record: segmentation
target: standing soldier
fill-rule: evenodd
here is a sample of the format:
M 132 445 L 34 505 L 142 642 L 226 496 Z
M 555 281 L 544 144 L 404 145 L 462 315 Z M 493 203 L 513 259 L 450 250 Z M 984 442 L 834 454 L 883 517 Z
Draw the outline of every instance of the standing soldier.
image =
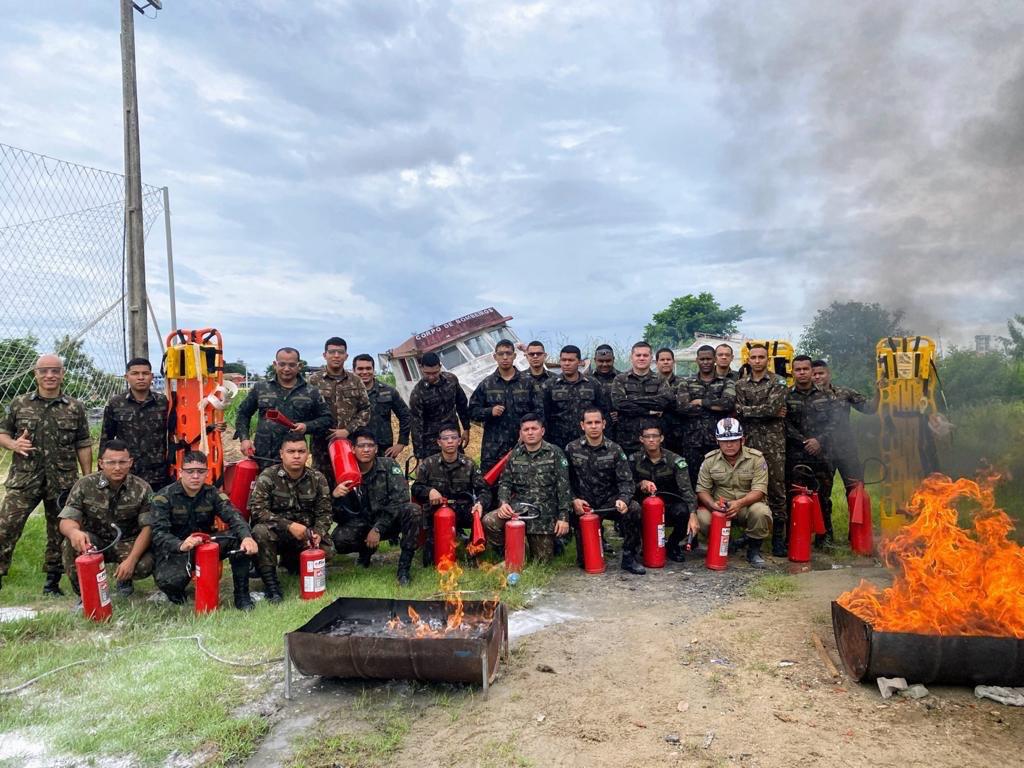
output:
M 8 406 L 6 416 L 0 424 L 0 446 L 15 454 L 5 483 L 6 494 L 0 509 L 0 583 L 8 571 L 14 548 L 33 509 L 42 501 L 44 507 L 47 540 L 43 567 L 46 577 L 43 594 L 61 596 L 60 581 L 63 569 L 58 518 L 60 507 L 58 499 L 72 488 L 78 476 L 77 469 L 84 475 L 91 471 L 91 440 L 85 410 L 80 401 L 61 393 L 64 371 L 62 360 L 55 355 L 42 355 L 36 362 L 34 372 L 37 390 L 15 398 Z
M 647 571 L 637 560 L 640 543 L 640 505 L 634 500 L 635 488 L 631 469 L 625 453 L 617 444 L 604 438 L 605 420 L 602 410 L 588 407 L 584 412 L 581 426 L 585 437 L 570 442 L 566 449 L 573 500 L 574 525 L 579 543 L 578 518 L 592 510 L 603 520 L 612 519 L 620 524 L 623 537 L 621 570 L 642 576 Z M 577 549 L 577 563 L 583 566 L 583 552 L 581 544 Z
M 673 394 L 673 403 L 664 411 L 661 422 L 664 444 L 671 451 L 677 453 L 682 452 L 682 441 L 683 421 L 676 409 L 675 394 L 681 381 L 675 372 L 675 362 L 674 353 L 668 346 L 658 349 L 655 355 L 655 363 L 658 374 L 668 382 Z
M 401 535 L 397 579 L 401 586 L 409 585 L 410 570 L 417 546 L 421 527 L 422 513 L 420 507 L 410 501 L 409 485 L 403 472 L 393 459 L 379 456 L 375 435 L 367 428 L 363 427 L 354 431 L 350 436 L 362 477 L 360 485 L 353 490 L 348 482 L 340 483 L 334 490 L 333 515 L 338 524 L 332 535 L 335 548 L 338 553 L 359 552 L 359 565 L 368 567 L 381 539 Z
M 818 495 L 826 529 L 826 535 L 815 537 L 815 546 L 832 546 L 831 497 L 834 469 L 829 460 L 830 442 L 833 420 L 833 409 L 831 397 L 814 386 L 812 375 L 811 357 L 798 354 L 793 360 L 794 385 L 787 391 L 785 423 L 786 433 L 786 483 L 789 488 L 795 483 L 804 484 L 808 482 L 807 470 L 794 470 L 799 466 L 807 467 L 816 482 Z
M 723 343 L 718 345 L 714 350 L 715 364 L 715 373 L 718 377 L 731 380 L 735 382 L 739 377 L 736 371 L 732 370 L 731 365 L 734 358 L 734 352 L 731 346 Z
M 866 396 L 848 387 L 833 385 L 828 364 L 823 360 L 814 360 L 812 364 L 812 377 L 817 388 L 826 393 L 832 401 L 832 430 L 829 460 L 838 470 L 847 492 L 858 482 L 863 482 L 863 467 L 860 462 L 855 438 L 850 423 L 851 407 L 865 414 L 873 414 L 877 412 L 881 391 L 880 382 L 876 389 L 873 399 L 869 401 Z
M 659 423 L 665 411 L 674 406 L 674 395 L 667 381 L 651 369 L 651 345 L 644 340 L 634 344 L 631 351 L 631 370 L 616 377 L 611 391 L 612 409 L 618 413 L 617 442 L 629 455 L 640 449 L 640 435 L 643 427 L 651 423 Z
M 569 532 L 569 516 L 572 506 L 567 460 L 560 449 L 543 440 L 545 430 L 540 414 L 528 413 L 521 418 L 519 440 L 499 480 L 498 495 L 499 507 L 483 517 L 483 525 L 488 544 L 499 551 L 504 547 L 506 522 L 516 516 L 515 504 L 522 503 L 532 505 L 522 509 L 524 515 L 538 515 L 526 521 L 526 537 L 531 559 L 541 562 L 550 561 L 554 555 L 555 537 L 565 537 Z
M 736 413 L 744 428 L 746 445 L 761 452 L 768 464 L 768 484 L 767 499 L 773 517 L 772 554 L 778 558 L 786 555 L 786 529 L 788 517 L 785 474 L 786 460 L 786 435 L 785 424 L 787 387 L 783 379 L 768 370 L 769 353 L 766 346 L 758 343 L 750 346 L 748 361 L 750 372 L 748 376 L 736 382 Z
M 542 386 L 554 377 L 548 370 L 546 365 L 547 359 L 546 351 L 542 342 L 535 340 L 528 343 L 525 348 L 525 353 L 529 367 L 529 373 L 531 377 L 538 386 Z
M 595 349 L 594 360 L 594 370 L 589 376 L 603 386 L 608 399 L 609 407 L 611 403 L 611 392 L 614 381 L 621 372 L 615 368 L 615 358 L 614 351 L 609 344 L 601 344 Z M 609 424 L 607 432 L 608 438 L 620 443 L 617 431 L 618 427 L 618 413 L 613 408 L 608 415 L 609 419 Z
M 698 472 L 706 454 L 716 448 L 715 430 L 717 421 L 732 411 L 735 401 L 735 385 L 732 380 L 718 376 L 715 371 L 715 350 L 709 345 L 703 345 L 698 349 L 696 357 L 699 373 L 682 381 L 677 389 L 677 409 L 683 418 L 683 444 L 692 484 L 696 486 Z
M 665 507 L 665 524 L 673 528 L 666 544 L 667 557 L 676 562 L 684 562 L 685 556 L 679 546 L 687 531 L 690 514 L 695 512 L 697 504 L 685 459 L 670 451 L 663 449 L 663 434 L 660 426 L 652 424 L 644 428 L 641 434 L 642 449 L 632 458 L 634 479 L 637 483 L 637 496 L 644 495 L 662 494 Z
M 373 358 L 368 354 L 361 354 L 354 357 L 353 370 L 366 389 L 370 405 L 370 416 L 367 426 L 374 432 L 379 446 L 387 446 L 383 456 L 396 460 L 409 443 L 411 416 L 409 408 L 396 388 L 376 379 Z M 392 421 L 392 413 L 397 418 L 399 430 L 398 440 L 395 442 Z
M 208 469 L 208 458 L 202 451 L 187 451 L 184 456 L 178 479 L 154 495 L 151 500 L 152 544 L 155 558 L 154 581 L 173 604 L 185 604 L 185 591 L 191 579 L 189 571 L 190 552 L 203 543 L 203 538 L 192 534 L 201 533 L 217 536 L 221 561 L 236 549 L 246 556 L 231 558 L 234 604 L 237 609 L 245 611 L 252 610 L 253 604 L 249 591 L 248 578 L 251 564 L 248 556 L 257 555 L 257 545 L 252 536 L 248 525 L 226 495 L 205 482 Z M 220 532 L 215 528 L 215 517 L 228 526 L 228 531 Z
M 347 342 L 339 337 L 332 337 L 326 341 L 323 355 L 326 362 L 325 368 L 312 374 L 309 379 L 310 386 L 318 389 L 334 420 L 333 428 L 321 432 L 313 436 L 312 445 L 314 464 L 333 486 L 334 475 L 328 449 L 329 440 L 339 438 L 347 438 L 350 432 L 359 427 L 366 426 L 370 418 L 370 403 L 363 381 L 356 375 L 345 370 L 344 365 L 347 358 Z
M 275 353 L 275 378 L 255 383 L 237 411 L 235 437 L 241 441 L 241 451 L 248 456 L 254 456 L 262 470 L 276 462 L 284 436 L 290 431 L 288 427 L 266 418 L 267 411 L 276 410 L 296 424 L 293 430 L 300 434 L 318 436 L 329 432 L 334 422 L 328 406 L 317 389 L 309 385 L 299 372 L 300 358 L 298 350 L 285 346 Z M 259 415 L 254 443 L 250 438 L 250 419 L 258 411 Z
M 333 544 L 328 535 L 332 521 L 332 498 L 326 477 L 316 469 L 306 466 L 309 450 L 302 435 L 290 433 L 284 437 L 280 451 L 281 464 L 264 469 L 255 482 L 249 501 L 253 537 L 259 548 L 257 559 L 259 573 L 264 583 L 267 601 L 278 604 L 284 597 L 276 574 L 279 561 L 294 572 L 298 570 L 298 554 L 310 545 L 322 549 L 328 559 L 334 555 Z
M 411 435 L 415 457 L 419 460 L 439 451 L 437 439 L 442 427 L 446 426 L 461 427 L 462 433 L 461 445 L 463 450 L 469 443 L 471 423 L 467 397 L 455 375 L 441 370 L 440 358 L 433 352 L 427 352 L 421 357 L 419 366 L 422 377 L 410 393 Z
M 146 481 L 153 490 L 158 490 L 170 482 L 168 458 L 168 401 L 165 395 L 151 390 L 153 378 L 152 366 L 149 360 L 140 357 L 132 359 L 127 363 L 125 377 L 128 387 L 128 392 L 112 396 L 104 409 L 100 438 L 100 456 L 109 440 L 118 439 L 126 443 L 132 457 L 132 473 Z
M 115 524 L 121 533 L 120 541 L 104 553 L 104 561 L 117 563 L 115 578 L 117 592 L 126 597 L 134 593 L 133 578 L 147 578 L 153 573 L 154 561 L 149 549 L 151 539 L 150 516 L 150 498 L 152 491 L 148 483 L 130 472 L 133 462 L 127 443 L 115 438 L 107 441 L 99 455 L 99 471 L 84 476 L 75 483 L 60 514 L 59 531 L 65 537 L 62 544 L 64 566 L 76 594 L 81 594 L 74 562 L 76 556 L 87 553 L 91 548 L 105 549 L 116 539 Z
M 502 338 L 495 346 L 494 358 L 497 363 L 497 369 L 478 384 L 469 401 L 471 420 L 483 424 L 483 437 L 480 465 L 484 474 L 514 447 L 518 437 L 520 420 L 526 413 L 543 412 L 543 397 L 540 389 L 529 375 L 519 371 L 514 365 L 515 347 L 511 341 Z
M 560 352 L 561 375 L 548 380 L 544 387 L 544 408 L 548 441 L 560 448 L 564 448 L 569 442 L 580 437 L 580 427 L 584 410 L 588 408 L 599 408 L 607 417 L 610 410 L 610 397 L 605 387 L 599 382 L 580 373 L 581 351 L 576 345 L 565 345 Z

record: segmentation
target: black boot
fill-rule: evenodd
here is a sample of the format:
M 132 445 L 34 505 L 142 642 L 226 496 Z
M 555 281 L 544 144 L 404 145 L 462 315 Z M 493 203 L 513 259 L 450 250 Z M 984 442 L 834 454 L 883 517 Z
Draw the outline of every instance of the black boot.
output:
M 182 591 L 163 590 L 169 602 L 176 605 L 182 605 L 186 603 L 186 594 Z
M 278 580 L 276 567 L 259 567 L 260 575 L 265 587 L 264 591 L 267 601 L 272 604 L 278 604 L 282 602 L 283 598 L 283 594 Z
M 777 524 L 773 526 L 772 535 L 772 555 L 781 558 L 787 557 L 788 553 L 785 541 L 785 527 L 781 524 Z
M 728 552 L 730 555 L 734 554 L 742 549 L 746 548 L 751 540 L 745 534 L 736 539 L 731 539 L 728 546 Z
M 621 570 L 637 575 L 643 575 L 646 573 L 646 569 L 636 560 L 635 553 L 624 550 L 621 562 Z
M 407 550 L 403 549 L 399 557 L 397 573 L 397 579 L 400 586 L 408 586 L 411 580 L 410 571 L 413 558 L 416 550 Z
M 250 611 L 254 609 L 254 604 L 251 598 L 249 587 L 249 567 L 248 558 L 246 558 L 246 562 L 242 562 L 236 565 L 232 563 L 233 590 L 234 604 L 237 609 L 244 611 Z
M 685 555 L 682 551 L 681 546 L 681 536 L 676 536 L 676 530 L 674 529 L 672 534 L 666 542 L 666 556 L 670 561 L 680 563 L 685 561 Z
M 134 594 L 134 588 L 133 581 L 129 579 L 130 580 L 118 581 L 116 583 L 116 590 L 121 597 L 127 598 Z
M 43 589 L 43 594 L 49 596 L 57 597 L 62 596 L 65 594 L 60 587 L 60 582 L 62 574 L 58 572 L 48 572 L 46 578 Z
M 360 566 L 364 568 L 369 568 L 371 565 L 371 561 L 373 550 L 363 549 L 359 553 L 357 563 Z
M 761 554 L 762 540 L 748 539 L 746 558 L 751 567 L 755 569 L 762 570 L 766 568 L 766 563 Z
M 422 555 L 422 563 L 424 568 L 430 568 L 433 564 L 433 542 L 432 538 L 428 538 L 423 548 Z

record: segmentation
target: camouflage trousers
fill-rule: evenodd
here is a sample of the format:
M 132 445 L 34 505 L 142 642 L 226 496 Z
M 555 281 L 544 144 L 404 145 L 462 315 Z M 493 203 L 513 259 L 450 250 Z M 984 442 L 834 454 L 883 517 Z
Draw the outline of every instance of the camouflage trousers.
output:
M 6 494 L 0 507 L 0 576 L 6 575 L 9 569 L 14 549 L 22 533 L 28 517 L 39 503 L 43 502 L 46 525 L 46 544 L 42 569 L 44 573 L 62 573 L 64 569 L 61 554 L 61 545 L 62 537 L 59 531 L 58 515 L 62 509 L 57 497 L 65 492 L 59 491 L 51 496 L 40 482 L 25 488 L 6 489 Z
M 768 491 L 766 501 L 771 510 L 774 526 L 786 527 L 788 519 L 788 509 L 786 487 L 786 452 L 784 427 L 780 425 L 766 425 L 755 422 L 744 424 L 746 446 L 761 451 L 768 466 Z
M 831 463 L 801 451 L 797 452 L 790 451 L 787 455 L 786 464 L 786 479 L 787 489 L 791 489 L 794 483 L 802 485 L 807 484 L 818 486 L 818 495 L 826 530 L 826 536 L 829 540 L 833 540 L 832 511 L 832 503 L 831 498 L 835 468 Z M 814 482 L 810 482 L 805 469 L 793 470 L 799 465 L 803 465 L 809 468 L 813 474 Z
M 410 502 L 402 505 L 394 523 L 385 530 L 379 530 L 382 541 L 400 534 L 400 546 L 403 553 L 413 553 L 417 549 L 423 518 L 420 506 Z M 361 519 L 350 519 L 335 526 L 331 537 L 335 550 L 341 554 L 355 552 L 365 555 L 372 554 L 373 550 L 366 546 L 365 540 L 373 526 L 372 522 Z
M 267 568 L 277 568 L 279 560 L 281 564 L 292 570 L 297 568 L 299 554 L 306 549 L 306 540 L 297 540 L 289 533 L 281 534 L 271 527 L 261 523 L 252 526 L 252 536 L 259 548 L 257 556 L 257 564 L 260 569 Z M 325 537 L 320 540 L 319 548 L 324 551 L 327 560 L 335 555 L 333 543 L 330 537 Z
M 183 594 L 191 581 L 191 572 L 194 567 L 194 550 L 187 552 L 162 550 L 155 554 L 154 580 L 158 588 L 168 594 Z M 227 558 L 229 552 L 238 548 L 239 542 L 237 538 L 229 535 L 225 538 L 217 538 L 220 560 Z M 232 574 L 249 573 L 251 558 L 239 555 L 230 559 Z M 218 537 L 227 535 L 219 533 Z
M 527 533 L 525 538 L 530 561 L 543 562 L 549 562 L 554 558 L 555 533 Z M 482 521 L 488 546 L 499 552 L 504 552 L 505 536 L 505 525 L 507 521 L 499 517 L 496 510 L 484 515 Z
M 102 553 L 105 565 L 114 564 L 118 565 L 128 557 L 137 539 L 133 538 L 123 538 L 114 546 Z M 62 542 L 62 556 L 64 569 L 68 575 L 75 593 L 80 593 L 76 568 L 74 562 L 79 553 L 74 550 L 69 540 L 65 538 Z M 143 579 L 152 575 L 154 570 L 154 559 L 151 548 L 146 550 L 141 556 L 137 562 L 131 579 Z M 110 542 L 98 536 L 90 531 L 86 530 L 93 545 L 100 549 L 105 548 Z

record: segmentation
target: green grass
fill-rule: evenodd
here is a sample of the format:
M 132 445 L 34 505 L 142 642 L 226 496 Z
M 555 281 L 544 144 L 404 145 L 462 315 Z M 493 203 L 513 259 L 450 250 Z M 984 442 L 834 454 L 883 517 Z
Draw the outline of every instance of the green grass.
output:
M 156 589 L 151 579 L 136 582 L 136 595 L 128 600 L 115 597 L 113 621 L 105 625 L 84 621 L 71 596 L 59 599 L 43 598 L 40 560 L 45 543 L 42 512 L 31 515 L 0 594 L 0 605 L 29 605 L 41 611 L 36 618 L 0 624 L 0 688 L 8 688 L 69 662 L 83 660 L 87 663 L 46 678 L 21 693 L 0 698 L 0 733 L 15 731 L 34 740 L 42 740 L 53 753 L 87 756 L 132 756 L 133 765 L 158 765 L 173 751 L 188 755 L 200 749 L 213 755 L 207 764 L 218 765 L 246 758 L 258 745 L 268 726 L 261 717 L 237 712 L 244 704 L 262 696 L 280 677 L 280 663 L 243 669 L 220 664 L 201 653 L 193 641 L 163 639 L 198 633 L 212 652 L 234 660 L 254 662 L 282 656 L 283 634 L 303 624 L 332 600 L 344 596 L 428 598 L 439 590 L 436 573 L 415 565 L 411 587 L 400 588 L 395 578 L 394 553 L 368 570 L 356 567 L 353 559 L 340 557 L 331 564 L 326 599 L 304 602 L 297 598 L 297 578 L 281 573 L 286 602 L 274 607 L 262 601 L 251 613 L 238 612 L 231 604 L 229 573 L 221 580 L 222 611 L 196 618 L 191 609 L 145 600 Z M 547 583 L 558 570 L 573 563 L 571 550 L 549 565 L 527 565 L 517 586 L 502 591 L 501 600 L 513 610 L 526 604 L 528 592 Z M 459 587 L 484 593 L 465 595 L 469 599 L 489 597 L 497 586 L 498 576 L 467 568 Z M 386 734 L 396 735 L 397 724 L 388 720 L 381 727 Z
M 484 744 L 483 753 L 478 764 L 482 768 L 531 768 L 535 765 L 533 761 L 521 756 L 513 737 L 509 737 L 504 740 L 490 740 Z
M 795 577 L 782 574 L 766 573 L 751 584 L 747 592 L 749 597 L 759 600 L 776 600 L 783 597 L 791 596 L 798 588 Z

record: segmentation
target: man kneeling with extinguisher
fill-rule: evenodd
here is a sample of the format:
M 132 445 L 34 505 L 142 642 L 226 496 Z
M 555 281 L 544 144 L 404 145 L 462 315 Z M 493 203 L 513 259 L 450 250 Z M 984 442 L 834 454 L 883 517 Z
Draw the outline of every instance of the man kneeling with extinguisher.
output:
M 62 549 L 64 566 L 76 594 L 81 594 L 74 561 L 77 555 L 85 554 L 92 549 L 104 549 L 116 540 L 115 525 L 121 532 L 121 539 L 104 553 L 105 559 L 117 563 L 115 578 L 118 593 L 127 597 L 134 591 L 132 579 L 149 577 L 153 571 L 153 555 L 148 551 L 151 539 L 150 518 L 150 498 L 152 491 L 148 483 L 130 472 L 133 463 L 126 443 L 118 439 L 106 441 L 98 462 L 99 471 L 82 477 L 74 484 L 59 516 L 59 529 L 64 538 Z
M 772 522 L 771 510 L 765 502 L 768 485 L 768 465 L 761 451 L 745 447 L 742 427 L 736 419 L 726 418 L 717 422 L 715 435 L 719 448 L 707 453 L 699 470 L 696 490 L 699 506 L 690 517 L 688 530 L 692 533 L 699 529 L 706 541 L 712 518 L 712 510 L 723 512 L 729 520 L 744 526 L 746 534 L 736 545 L 746 544 L 747 551 L 746 558 L 753 568 L 764 569 L 766 564 L 761 554 L 762 542 L 771 534 Z
M 249 593 L 248 578 L 250 566 L 249 556 L 257 554 L 258 548 L 248 525 L 226 495 L 205 482 L 208 471 L 208 458 L 202 451 L 188 451 L 184 456 L 178 480 L 155 494 L 151 501 L 153 545 L 156 562 L 154 576 L 155 582 L 173 604 L 185 604 L 185 591 L 191 578 L 190 552 L 204 542 L 203 538 L 192 534 L 216 535 L 221 561 L 237 549 L 240 555 L 231 558 L 235 607 L 241 610 L 252 610 L 253 604 Z M 214 517 L 220 518 L 230 530 L 218 533 L 214 526 Z
M 321 548 L 327 560 L 334 555 L 334 548 L 328 534 L 332 521 L 332 497 L 326 477 L 316 469 L 306 466 L 309 451 L 303 434 L 293 432 L 285 435 L 279 452 L 281 463 L 265 469 L 256 479 L 249 501 L 253 537 L 259 548 L 257 559 L 259 573 L 264 583 L 267 602 L 280 603 L 283 596 L 277 575 L 278 559 L 291 570 L 297 572 L 300 552 L 309 546 Z

